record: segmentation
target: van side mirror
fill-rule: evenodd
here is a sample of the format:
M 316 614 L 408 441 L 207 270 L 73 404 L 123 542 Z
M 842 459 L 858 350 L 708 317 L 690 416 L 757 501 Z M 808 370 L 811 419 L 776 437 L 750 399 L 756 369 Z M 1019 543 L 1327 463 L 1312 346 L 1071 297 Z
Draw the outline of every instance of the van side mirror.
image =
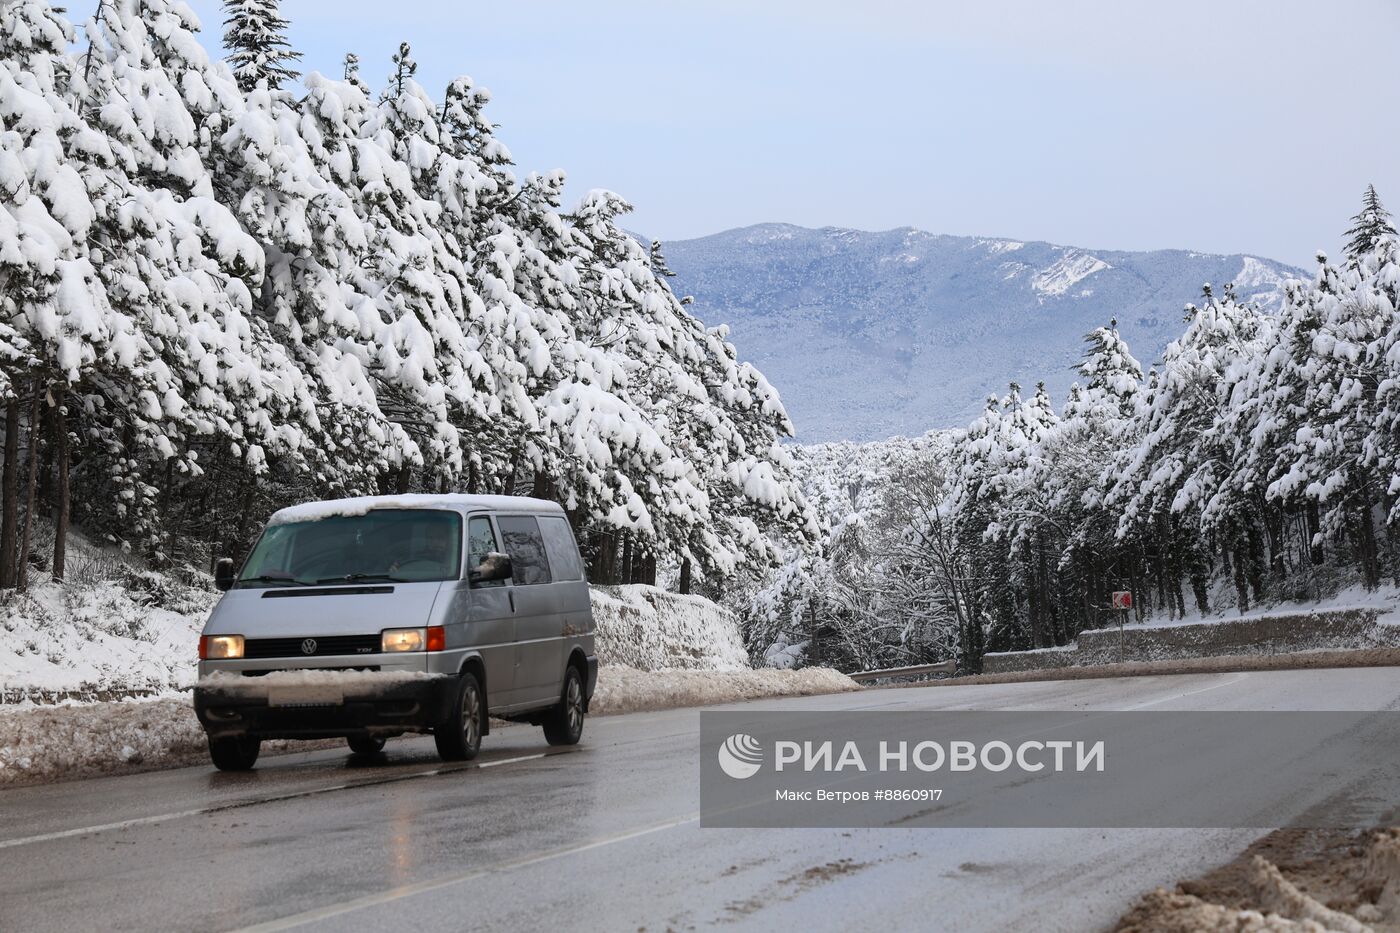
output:
M 235 569 L 233 560 L 229 558 L 219 558 L 214 564 L 214 580 L 215 588 L 222 593 L 231 589 L 235 580 Z
M 505 580 L 511 578 L 513 574 L 513 570 L 511 558 L 505 554 L 497 552 L 491 552 L 484 557 L 476 569 L 469 572 L 468 579 L 471 587 L 490 582 Z

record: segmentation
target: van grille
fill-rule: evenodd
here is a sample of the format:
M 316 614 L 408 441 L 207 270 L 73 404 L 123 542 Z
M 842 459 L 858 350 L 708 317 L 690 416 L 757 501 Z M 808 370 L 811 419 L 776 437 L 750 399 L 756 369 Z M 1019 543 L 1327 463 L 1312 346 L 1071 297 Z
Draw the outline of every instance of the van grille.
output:
M 315 649 L 309 653 L 303 650 L 304 642 L 309 640 L 305 637 L 250 639 L 245 640 L 244 659 L 311 657 L 333 655 L 341 656 L 352 655 L 379 654 L 381 644 L 381 635 L 365 635 L 312 637 L 310 640 L 315 642 Z

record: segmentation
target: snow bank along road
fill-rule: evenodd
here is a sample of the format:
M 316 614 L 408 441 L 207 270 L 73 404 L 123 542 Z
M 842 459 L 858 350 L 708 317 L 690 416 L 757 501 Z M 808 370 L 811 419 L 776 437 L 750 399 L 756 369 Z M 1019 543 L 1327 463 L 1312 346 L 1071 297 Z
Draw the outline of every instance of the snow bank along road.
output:
M 1260 833 L 1253 830 L 701 830 L 698 825 L 698 711 L 691 709 L 590 719 L 578 749 L 547 752 L 537 728 L 510 727 L 491 734 L 474 764 L 443 766 L 424 739 L 391 741 L 386 757 L 364 766 L 335 750 L 271 758 L 249 775 L 222 774 L 202 767 L 0 791 L 0 929 L 282 929 L 688 929 L 723 924 L 780 929 L 868 929 L 1083 930 L 1110 925 L 1142 892 L 1224 863 Z M 1400 670 L 1379 668 L 1229 673 L 891 690 L 753 702 L 728 709 L 1383 709 L 1400 707 Z

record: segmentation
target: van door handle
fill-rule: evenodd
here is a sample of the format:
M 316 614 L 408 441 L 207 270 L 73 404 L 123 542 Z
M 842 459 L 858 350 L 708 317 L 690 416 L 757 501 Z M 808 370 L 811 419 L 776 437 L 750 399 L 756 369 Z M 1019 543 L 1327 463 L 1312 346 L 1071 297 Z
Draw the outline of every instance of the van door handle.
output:
M 511 610 L 512 614 L 516 613 L 516 608 L 514 596 L 513 591 L 508 591 L 508 597 Z

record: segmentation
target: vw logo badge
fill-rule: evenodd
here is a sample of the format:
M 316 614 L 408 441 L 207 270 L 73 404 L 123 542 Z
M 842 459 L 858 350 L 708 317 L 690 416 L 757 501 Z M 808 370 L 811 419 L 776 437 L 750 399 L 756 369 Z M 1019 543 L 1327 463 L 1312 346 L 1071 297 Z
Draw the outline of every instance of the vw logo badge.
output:
M 306 655 L 311 655 L 315 653 L 317 649 L 317 643 L 315 639 L 311 638 L 305 638 L 301 644 L 301 652 Z

